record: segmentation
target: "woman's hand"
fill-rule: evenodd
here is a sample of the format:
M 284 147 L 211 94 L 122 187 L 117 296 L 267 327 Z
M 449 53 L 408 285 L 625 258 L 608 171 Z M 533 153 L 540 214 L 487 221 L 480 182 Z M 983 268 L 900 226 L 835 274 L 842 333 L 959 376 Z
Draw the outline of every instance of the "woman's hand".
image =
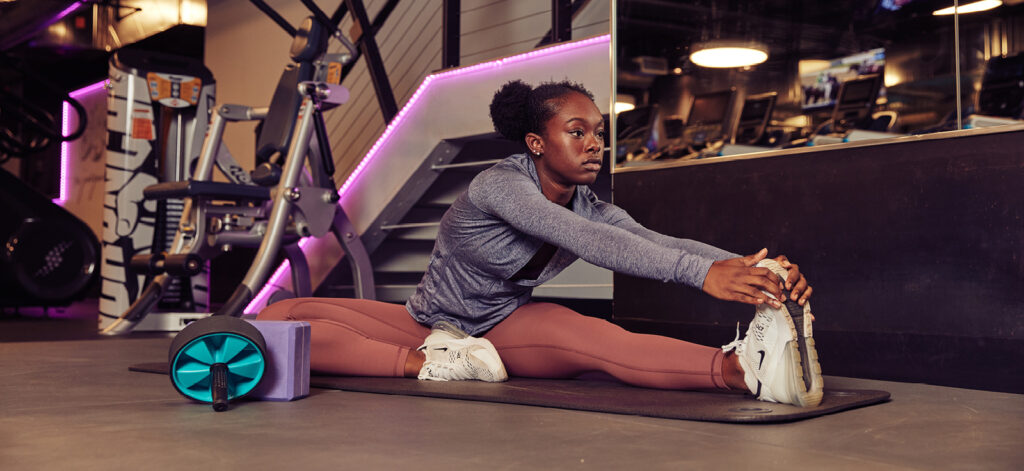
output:
M 797 303 L 802 306 L 811 295 L 813 291 L 812 287 L 808 285 L 807 280 L 799 270 L 798 264 L 791 263 L 785 255 L 780 255 L 773 259 L 788 271 L 788 276 L 785 282 L 785 289 L 790 291 L 790 295 L 789 299 L 797 300 Z
M 784 300 L 783 293 L 783 283 L 781 279 L 767 268 L 754 266 L 766 257 L 768 249 L 763 249 L 757 253 L 743 257 L 718 261 L 713 263 L 705 279 L 702 290 L 716 298 L 729 301 L 736 301 L 756 305 L 768 302 L 773 306 L 777 308 L 782 305 L 780 300 Z M 798 270 L 790 270 L 789 279 L 799 280 L 808 289 L 805 295 L 809 296 L 809 289 Z M 776 259 L 785 267 L 797 267 L 787 260 L 783 261 Z M 777 299 L 771 299 L 761 291 L 770 293 Z M 794 278 L 794 273 L 799 278 Z M 784 255 L 779 257 L 785 259 Z

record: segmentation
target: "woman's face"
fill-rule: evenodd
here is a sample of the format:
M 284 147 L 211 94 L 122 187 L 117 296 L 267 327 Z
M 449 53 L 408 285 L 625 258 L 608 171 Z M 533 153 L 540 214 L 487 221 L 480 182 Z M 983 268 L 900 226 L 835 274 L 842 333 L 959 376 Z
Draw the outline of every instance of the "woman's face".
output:
M 540 142 L 534 142 L 532 148 L 539 144 L 542 155 L 538 161 L 538 169 L 545 172 L 552 181 L 565 185 L 591 184 L 595 181 L 602 164 L 605 131 L 604 120 L 597 106 L 585 95 L 576 92 L 572 92 L 560 98 L 557 113 L 546 122 Z

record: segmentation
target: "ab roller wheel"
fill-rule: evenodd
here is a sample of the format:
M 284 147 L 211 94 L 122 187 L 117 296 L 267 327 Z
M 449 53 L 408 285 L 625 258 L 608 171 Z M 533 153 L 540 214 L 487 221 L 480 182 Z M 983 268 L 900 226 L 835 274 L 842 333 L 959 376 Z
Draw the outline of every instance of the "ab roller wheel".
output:
M 190 399 L 213 404 L 214 411 L 227 410 L 228 401 L 243 397 L 257 386 L 264 375 L 266 359 L 266 343 L 261 333 L 251 324 L 239 318 L 228 316 L 213 316 L 193 322 L 185 327 L 172 341 L 169 353 L 169 370 L 172 383 L 179 392 Z

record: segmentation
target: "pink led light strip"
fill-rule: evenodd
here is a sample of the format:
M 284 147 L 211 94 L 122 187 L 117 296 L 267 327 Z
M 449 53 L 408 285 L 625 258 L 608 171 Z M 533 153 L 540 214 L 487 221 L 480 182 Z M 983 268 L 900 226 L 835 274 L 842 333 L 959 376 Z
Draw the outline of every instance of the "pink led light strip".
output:
M 52 200 L 55 204 L 63 206 L 67 200 L 69 183 L 69 170 L 70 150 L 68 141 L 61 142 L 61 158 L 59 188 L 59 197 Z M 81 88 L 68 94 L 74 100 L 97 91 L 104 91 L 108 80 L 106 80 Z M 62 102 L 62 136 L 66 136 L 71 133 L 70 124 L 70 115 L 72 111 L 71 106 L 66 102 Z M 82 118 L 78 116 L 78 121 Z
M 405 117 L 435 81 L 446 78 L 465 75 L 481 71 L 499 69 L 506 65 L 536 58 L 564 52 L 592 45 L 610 42 L 610 35 L 603 35 L 579 41 L 553 46 L 471 66 L 451 70 L 427 76 L 406 104 L 387 127 L 381 136 L 369 150 L 338 191 L 339 196 L 344 196 L 348 189 L 368 165 L 376 157 L 380 150 L 403 122 Z M 268 299 L 273 289 L 290 267 L 286 260 L 275 271 L 267 283 L 253 299 L 245 309 L 245 313 L 252 313 Z M 305 248 L 310 239 L 305 239 L 299 242 L 300 248 Z
M 62 19 L 76 10 L 85 3 L 85 0 L 79 0 L 72 4 L 52 18 L 46 25 L 51 25 L 56 22 Z

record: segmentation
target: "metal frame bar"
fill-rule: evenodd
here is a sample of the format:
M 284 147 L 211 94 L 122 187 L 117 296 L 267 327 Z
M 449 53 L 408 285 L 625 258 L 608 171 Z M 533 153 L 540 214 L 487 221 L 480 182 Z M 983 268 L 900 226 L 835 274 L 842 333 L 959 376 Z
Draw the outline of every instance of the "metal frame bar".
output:
M 386 123 L 390 123 L 399 110 L 385 70 L 375 38 L 375 32 L 369 20 L 362 0 L 344 0 L 350 12 L 362 31 L 358 44 L 359 48 L 366 57 L 368 70 L 371 77 L 382 114 Z
M 289 216 L 294 202 L 284 194 L 298 184 L 300 173 L 306 162 L 306 155 L 313 130 L 312 117 L 315 110 L 314 101 L 306 97 L 300 112 L 300 121 L 285 163 L 282 176 L 274 194 L 275 195 L 264 238 L 254 258 L 254 262 L 240 285 L 248 288 L 251 293 L 255 293 L 266 283 L 276 255 L 282 246 Z
M 293 293 L 296 297 L 308 297 L 312 296 L 312 292 L 308 262 L 298 243 L 298 242 L 283 246 L 282 250 L 291 267 L 291 274 Z
M 442 68 L 451 68 L 458 67 L 460 62 L 461 12 L 461 4 L 460 0 L 443 0 L 442 41 Z
M 341 20 L 336 21 L 332 18 L 327 16 L 316 4 L 313 0 L 300 0 L 314 16 L 316 20 L 325 26 L 331 28 L 331 36 L 333 36 L 345 46 L 348 50 L 350 55 L 354 56 L 357 52 L 355 45 L 351 43 L 347 37 L 337 28 Z
M 535 47 L 540 47 L 549 44 L 571 40 L 571 26 L 572 18 L 583 8 L 588 4 L 590 0 L 552 0 L 552 27 Z
M 339 208 L 335 213 L 332 229 L 348 260 L 352 274 L 355 298 L 376 300 L 376 290 L 373 271 L 368 251 L 352 222 L 348 218 L 345 212 Z
M 563 42 L 571 39 L 573 4 L 572 0 L 552 0 L 552 25 L 551 29 L 553 42 Z
M 269 17 L 292 37 L 294 37 L 296 33 L 296 29 L 289 23 L 276 11 L 262 0 L 250 0 L 251 3 Z
M 372 254 L 390 233 L 385 227 L 400 222 L 437 179 L 443 171 L 435 170 L 434 166 L 443 166 L 451 164 L 461 152 L 465 144 L 464 140 L 454 139 L 450 140 L 441 140 L 397 193 L 395 197 L 362 234 L 361 239 L 367 250 Z
M 442 171 L 447 169 L 486 166 L 490 166 L 502 161 L 502 159 L 494 159 L 490 160 L 486 160 L 461 163 L 456 164 L 432 165 L 430 170 L 438 171 Z
M 377 14 L 372 23 L 374 35 L 380 30 L 383 24 L 394 10 L 398 4 L 398 0 L 388 0 Z M 356 64 L 358 60 L 362 55 L 361 49 L 357 48 L 356 52 L 351 61 L 343 65 L 340 82 L 344 81 Z M 349 10 L 346 4 L 342 1 L 331 17 L 332 22 L 339 23 Z M 358 47 L 361 38 L 355 42 Z

